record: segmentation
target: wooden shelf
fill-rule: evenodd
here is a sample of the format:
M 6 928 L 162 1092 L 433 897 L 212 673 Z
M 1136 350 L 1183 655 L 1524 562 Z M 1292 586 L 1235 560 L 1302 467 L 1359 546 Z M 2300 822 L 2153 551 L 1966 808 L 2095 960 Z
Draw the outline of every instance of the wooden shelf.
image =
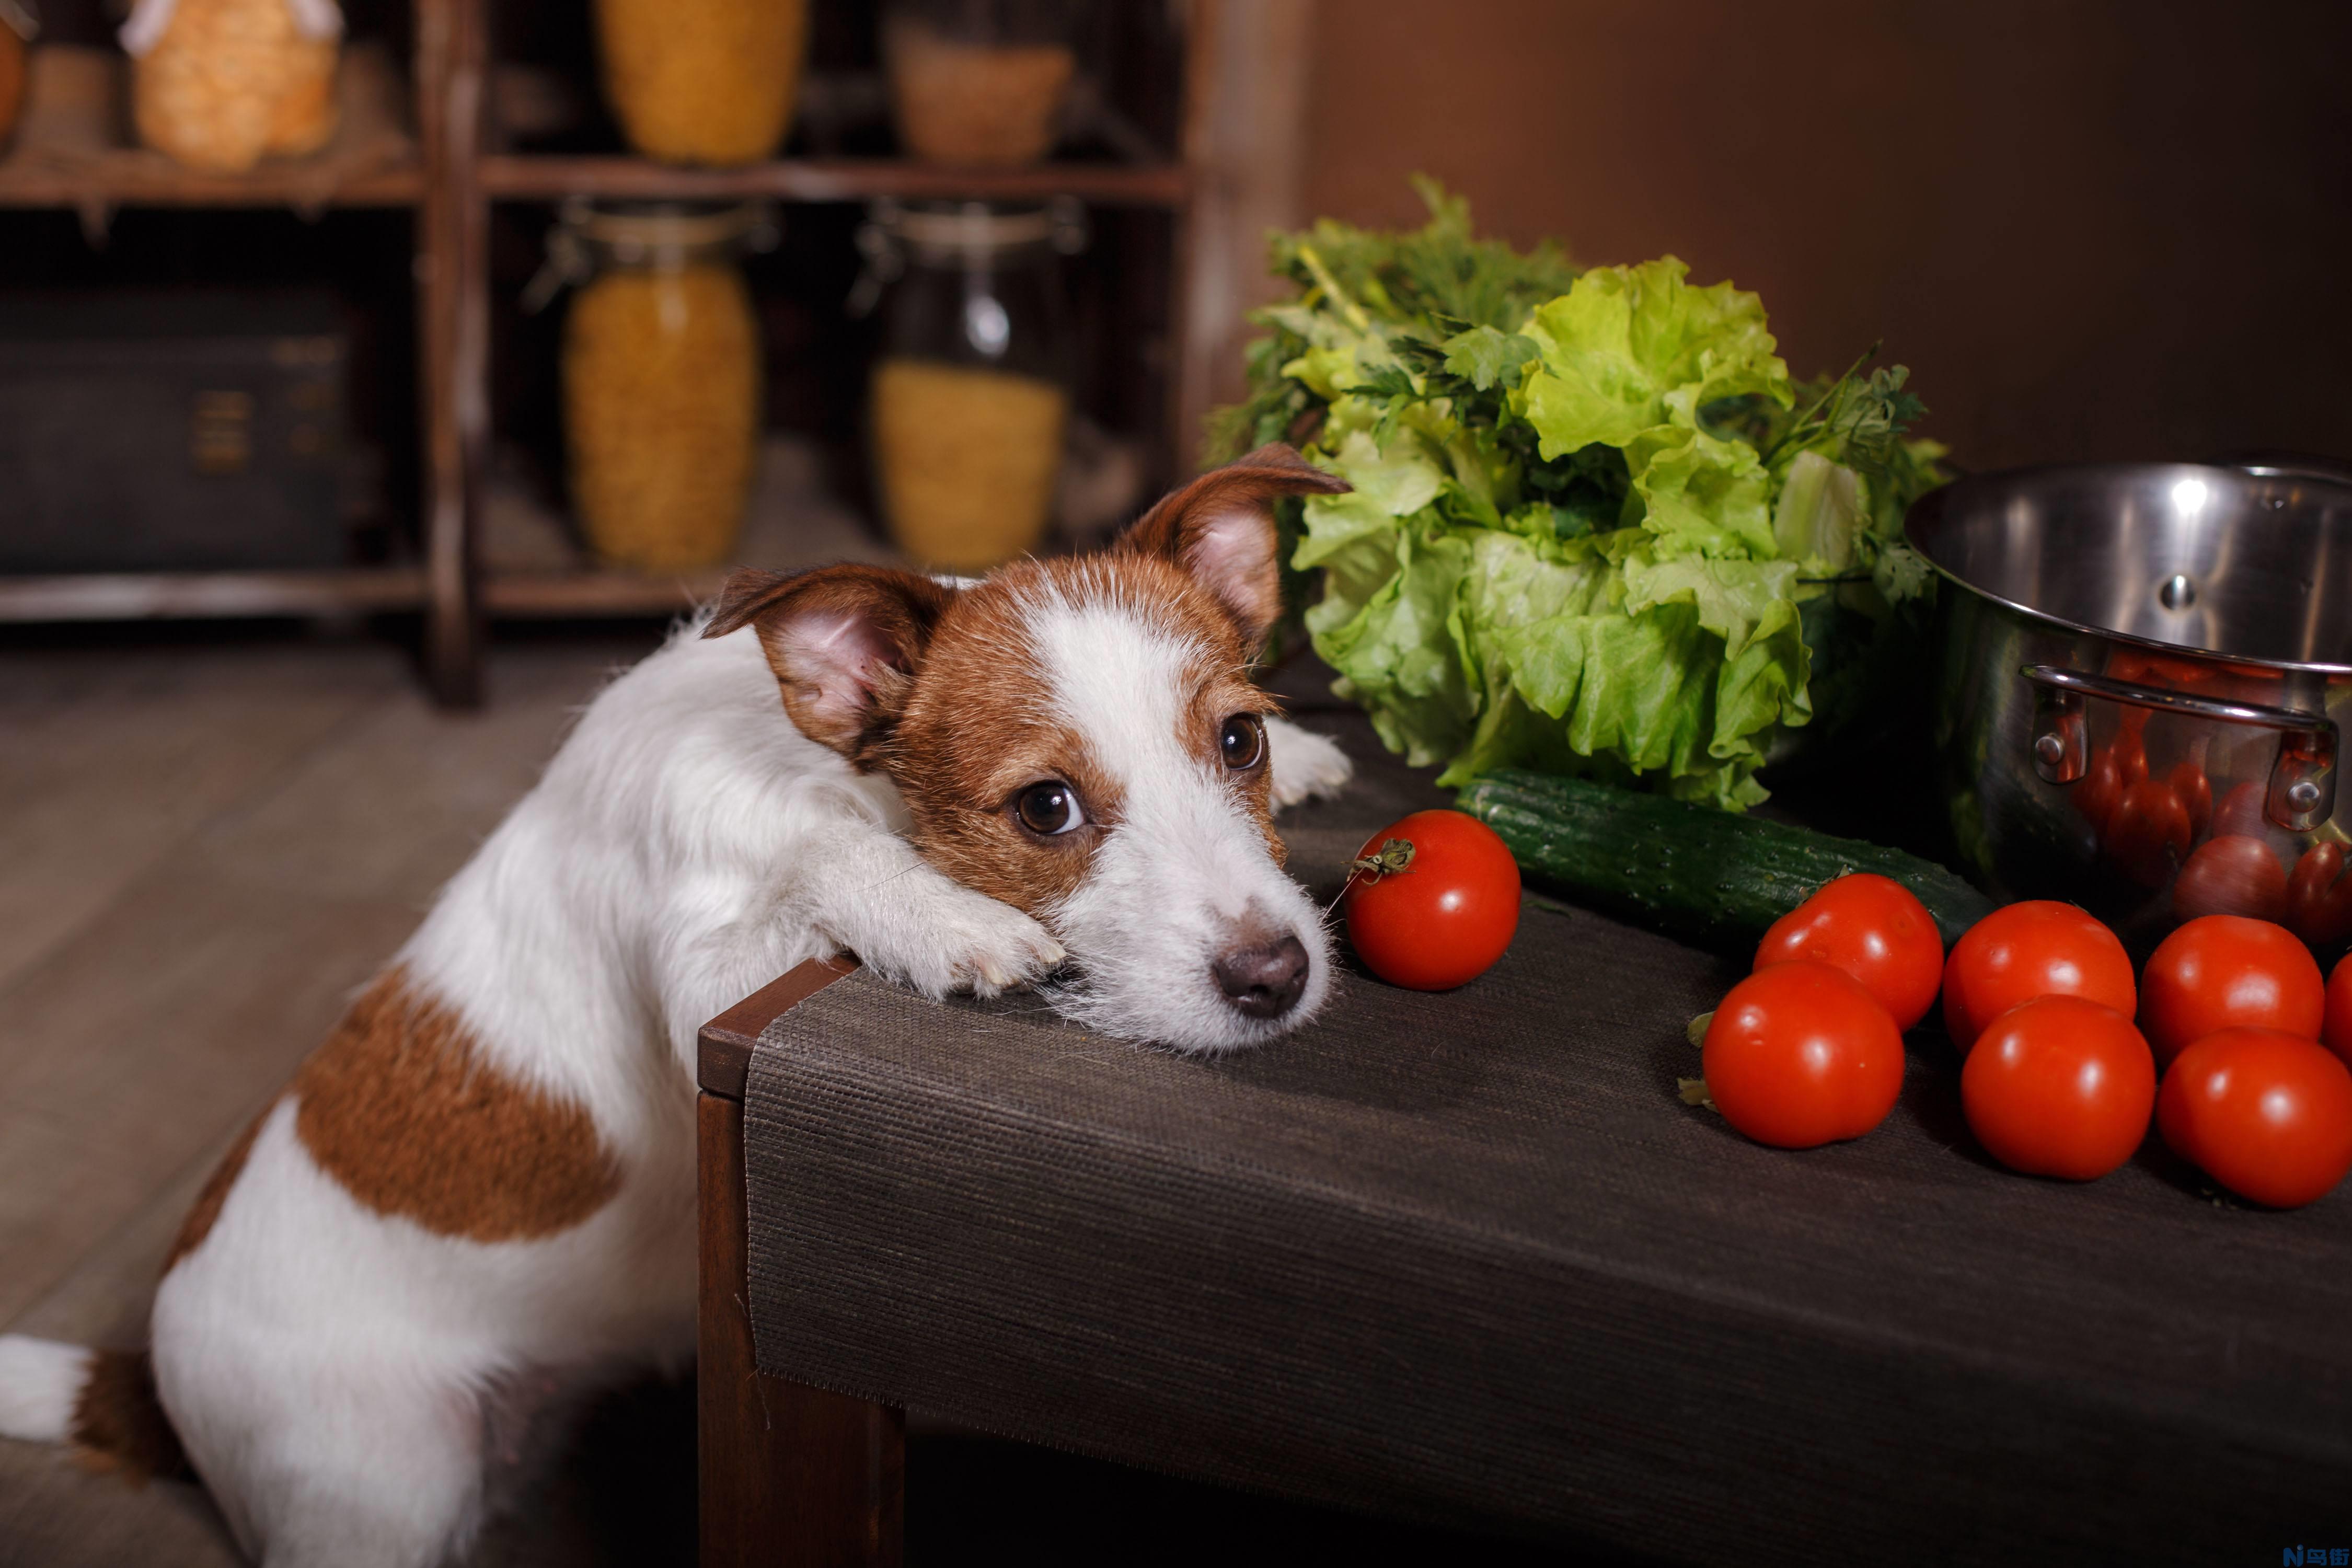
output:
M 659 198 L 772 198 L 806 202 L 848 202 L 887 196 L 912 199 L 1041 199 L 1065 195 L 1105 205 L 1181 206 L 1190 193 L 1190 176 L 1181 163 L 1047 163 L 1008 168 L 964 167 L 897 159 L 785 159 L 736 168 L 688 168 L 631 156 L 568 156 L 499 154 L 483 157 L 479 164 L 481 189 L 493 199 L 557 200 L 569 195 Z
M 127 61 L 113 51 L 71 46 L 42 46 L 31 51 L 23 121 L 8 155 L 0 161 L 0 206 L 75 207 L 88 212 L 119 206 L 290 206 L 306 212 L 333 206 L 406 206 L 423 200 L 425 179 L 415 140 L 405 130 L 405 85 L 382 48 L 362 43 L 345 50 L 338 79 L 339 123 L 334 138 L 316 154 L 299 160 L 271 160 L 245 174 L 225 174 L 190 169 L 151 149 L 123 143 L 118 129 L 127 121 Z
M 475 515 L 481 607 L 490 619 L 673 616 L 716 598 L 731 566 L 644 574 L 602 566 L 576 543 L 577 531 L 530 490 L 514 467 L 494 465 L 478 494 Z M 766 437 L 731 563 L 790 570 L 840 561 L 906 564 L 823 484 L 823 458 L 813 441 L 774 434 Z
M 717 597 L 728 572 L 724 567 L 666 576 L 612 571 L 489 574 L 481 583 L 480 598 L 485 613 L 494 617 L 514 619 L 661 616 L 681 613 Z
M 1139 270 L 1139 288 L 1166 290 L 1165 349 L 1174 448 L 1186 451 L 1209 401 L 1213 357 L 1229 351 L 1234 324 L 1214 311 L 1247 291 L 1228 287 L 1230 250 L 1255 274 L 1258 234 L 1289 216 L 1276 198 L 1296 163 L 1288 140 L 1265 152 L 1265 130 L 1300 120 L 1305 7 L 1191 0 L 1165 29 L 1136 31 L 1181 48 L 1181 125 L 1160 143 L 1095 101 L 1078 146 L 1113 153 L 1014 168 L 964 168 L 896 158 L 790 157 L 735 169 L 677 168 L 635 157 L 514 153 L 488 120 L 496 71 L 486 25 L 491 0 L 411 0 L 413 56 L 400 62 L 366 40 L 346 46 L 338 79 L 340 129 L 320 153 L 226 176 L 187 169 L 128 137 L 129 64 L 117 50 L 44 44 L 32 51 L 25 111 L 0 169 L 0 206 L 74 209 L 95 247 L 117 207 L 289 207 L 308 217 L 339 206 L 413 208 L 419 385 L 419 563 L 336 572 L 211 572 L 0 577 L 0 622 L 283 616 L 422 610 L 425 676 L 439 700 L 462 707 L 480 700 L 480 634 L 492 617 L 673 615 L 718 591 L 721 572 L 643 576 L 603 570 L 586 560 L 557 519 L 551 546 L 513 554 L 485 547 L 484 488 L 490 458 L 491 231 L 493 204 L 586 195 L 854 203 L 877 198 L 1038 200 L 1056 195 L 1167 214 L 1167 263 Z M 749 524 L 737 558 L 775 567 L 824 559 L 888 559 L 890 550 L 848 518 L 772 506 L 781 532 L 765 540 Z M 835 119 L 847 125 L 883 100 L 874 79 L 834 88 Z M 814 146 L 855 145 L 812 132 Z M 812 116 L 824 89 L 812 81 Z
M 413 566 L 338 570 L 118 573 L 15 576 L 0 575 L 0 623 L 245 617 L 415 610 L 427 603 L 425 573 Z

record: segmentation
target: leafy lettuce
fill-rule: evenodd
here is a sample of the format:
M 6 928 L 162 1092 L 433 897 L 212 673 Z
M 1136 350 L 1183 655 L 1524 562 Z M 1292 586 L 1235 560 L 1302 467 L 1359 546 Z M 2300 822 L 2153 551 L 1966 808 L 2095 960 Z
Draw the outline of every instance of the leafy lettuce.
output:
M 1250 402 L 1226 413 L 1213 443 L 1229 449 L 1286 437 L 1356 487 L 1350 495 L 1307 500 L 1296 515 L 1292 568 L 1322 575 L 1304 623 L 1344 695 L 1364 706 L 1384 742 L 1417 764 L 1444 763 L 1449 785 L 1506 765 L 1595 774 L 1737 810 L 1764 799 L 1756 769 L 1824 715 L 1844 727 L 1882 708 L 1905 643 L 1916 636 L 1927 574 L 1898 541 L 1903 510 L 1937 480 L 1935 444 L 1902 438 L 1922 410 L 1901 367 L 1793 384 L 1757 296 L 1724 283 L 1695 288 L 1675 258 L 1578 272 L 1553 248 L 1525 255 L 1472 237 L 1466 205 L 1425 184 L 1432 223 L 1411 236 L 1377 236 L 1328 222 L 1275 241 L 1276 268 L 1299 283 L 1298 297 L 1261 311 Z

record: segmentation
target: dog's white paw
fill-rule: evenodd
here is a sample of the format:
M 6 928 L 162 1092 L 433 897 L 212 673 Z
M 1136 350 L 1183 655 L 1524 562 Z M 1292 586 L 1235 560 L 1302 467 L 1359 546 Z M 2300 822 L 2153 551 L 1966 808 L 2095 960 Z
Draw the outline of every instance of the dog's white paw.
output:
M 1352 763 L 1335 742 L 1276 717 L 1265 720 L 1270 757 L 1272 799 L 1276 808 L 1286 807 L 1311 798 L 1336 796 L 1352 776 Z
M 1064 962 L 1066 951 L 1042 924 L 1013 906 L 943 879 L 922 900 L 917 917 L 892 945 L 898 950 L 881 958 L 877 966 L 933 998 L 966 989 L 985 998 L 1041 976 Z

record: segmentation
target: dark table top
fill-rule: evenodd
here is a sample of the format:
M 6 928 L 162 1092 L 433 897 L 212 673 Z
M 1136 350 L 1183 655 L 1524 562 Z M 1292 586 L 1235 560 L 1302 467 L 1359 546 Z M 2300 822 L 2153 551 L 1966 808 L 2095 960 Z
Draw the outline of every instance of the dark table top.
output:
M 2219 1202 L 2156 1143 L 2111 1176 L 2084 1186 L 2011 1175 L 1975 1147 L 1959 1111 L 1957 1062 L 1940 1036 L 1915 1035 L 1902 1102 L 1867 1138 L 1797 1154 L 1755 1146 L 1675 1090 L 1698 1064 L 1683 1027 L 1738 977 L 1739 966 L 1587 912 L 1531 901 L 1506 960 L 1459 993 L 1428 996 L 1352 973 L 1326 1016 L 1272 1047 L 1217 1058 L 1186 1058 L 1086 1035 L 1020 999 L 938 1006 L 856 975 L 776 1018 L 753 1053 L 746 1099 L 755 1321 L 762 1366 L 787 1375 L 1170 1471 L 1408 1515 L 1605 1539 L 1677 1557 L 1794 1562 L 1859 1552 L 1926 1562 L 2263 1561 L 2296 1543 L 2352 1545 L 2352 1193 L 2288 1214 Z M 1360 717 L 1323 711 L 1303 721 L 1344 739 L 1362 771 L 1343 799 L 1286 818 L 1295 872 L 1328 894 L 1364 837 L 1439 795 L 1381 751 Z

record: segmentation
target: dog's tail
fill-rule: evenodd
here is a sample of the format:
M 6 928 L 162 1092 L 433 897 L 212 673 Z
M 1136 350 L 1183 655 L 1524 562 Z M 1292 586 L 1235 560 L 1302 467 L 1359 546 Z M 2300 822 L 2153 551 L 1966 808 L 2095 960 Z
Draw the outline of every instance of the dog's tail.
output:
M 148 1352 L 92 1349 L 17 1335 L 0 1335 L 0 1436 L 38 1442 L 71 1444 L 84 1461 L 95 1468 L 117 1470 L 136 1485 L 152 1477 L 180 1478 L 192 1473 L 179 1439 L 158 1399 Z

